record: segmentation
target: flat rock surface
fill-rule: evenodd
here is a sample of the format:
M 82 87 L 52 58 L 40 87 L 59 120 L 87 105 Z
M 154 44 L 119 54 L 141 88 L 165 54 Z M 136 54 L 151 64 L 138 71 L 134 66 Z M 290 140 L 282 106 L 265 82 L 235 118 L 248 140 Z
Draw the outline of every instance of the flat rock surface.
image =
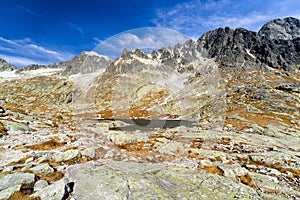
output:
M 187 169 L 164 164 L 147 164 L 127 162 L 109 161 L 100 161 L 73 166 L 67 169 L 66 175 L 67 181 L 75 182 L 74 195 L 74 199 L 125 199 L 212 199 L 222 199 L 226 198 L 231 199 L 261 199 L 258 193 L 253 189 L 246 186 L 240 185 L 237 181 L 233 181 L 227 178 Z

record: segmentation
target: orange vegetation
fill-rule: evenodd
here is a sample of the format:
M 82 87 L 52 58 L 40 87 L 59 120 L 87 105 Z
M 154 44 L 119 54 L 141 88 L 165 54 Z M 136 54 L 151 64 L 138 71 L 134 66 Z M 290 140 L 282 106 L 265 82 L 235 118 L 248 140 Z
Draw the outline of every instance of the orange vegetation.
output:
M 55 149 L 61 147 L 65 145 L 65 143 L 61 142 L 57 142 L 56 140 L 52 139 L 52 140 L 44 142 L 44 143 L 28 146 L 22 146 L 21 148 L 25 148 L 33 150 L 50 150 Z M 21 147 L 17 147 L 19 148 Z
M 249 186 L 250 187 L 254 188 L 255 189 L 259 189 L 259 188 L 254 182 L 253 178 L 247 173 L 247 174 L 240 176 L 236 176 L 236 179 L 240 181 L 244 184 Z
M 204 169 L 205 169 L 207 173 L 216 174 L 220 175 L 221 176 L 225 175 L 224 174 L 224 171 L 220 168 L 217 166 L 213 166 L 215 165 L 211 166 L 205 166 Z

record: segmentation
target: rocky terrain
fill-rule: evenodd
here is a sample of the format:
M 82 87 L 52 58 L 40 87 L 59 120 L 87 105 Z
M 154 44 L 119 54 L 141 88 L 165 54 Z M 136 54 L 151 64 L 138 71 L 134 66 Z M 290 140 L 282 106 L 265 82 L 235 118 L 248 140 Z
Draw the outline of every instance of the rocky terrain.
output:
M 0 58 L 0 72 L 5 71 L 12 71 L 16 69 L 17 68 L 3 59 Z
M 165 47 L 148 54 L 140 50 L 124 50 L 121 56 L 114 61 L 92 52 L 84 52 L 70 61 L 54 64 L 50 67 L 33 66 L 11 72 L 16 74 L 9 78 L 2 77 L 0 83 L 0 199 L 40 199 L 44 200 L 101 199 L 300 199 L 300 33 L 299 20 L 294 18 L 275 19 L 265 25 L 258 33 L 239 28 L 235 30 L 228 28 L 221 28 L 205 33 L 196 41 L 191 40 L 173 47 Z

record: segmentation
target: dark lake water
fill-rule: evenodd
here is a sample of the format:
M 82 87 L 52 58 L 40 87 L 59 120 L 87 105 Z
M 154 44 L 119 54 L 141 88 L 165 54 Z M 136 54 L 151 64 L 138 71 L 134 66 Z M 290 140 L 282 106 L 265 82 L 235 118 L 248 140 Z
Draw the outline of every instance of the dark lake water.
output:
M 159 128 L 160 129 L 173 128 L 181 126 L 192 127 L 197 126 L 197 123 L 193 121 L 185 120 L 172 120 L 166 119 L 168 120 L 162 119 L 154 119 L 150 120 L 144 119 L 105 119 L 101 118 L 99 119 L 91 119 L 93 120 L 101 122 L 101 121 L 105 122 L 106 121 L 121 121 L 126 123 L 126 125 L 122 126 L 118 126 L 110 128 L 112 130 L 123 130 L 127 131 L 142 130 L 150 130 Z

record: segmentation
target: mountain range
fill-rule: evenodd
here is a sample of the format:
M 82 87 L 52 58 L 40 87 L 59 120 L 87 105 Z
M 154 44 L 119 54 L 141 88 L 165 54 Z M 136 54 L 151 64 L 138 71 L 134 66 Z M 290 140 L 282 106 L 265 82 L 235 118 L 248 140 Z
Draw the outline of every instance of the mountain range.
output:
M 94 52 L 83 52 L 69 61 L 47 65 L 30 65 L 18 69 L 4 60 L 0 61 L 0 199 L 138 199 L 225 199 L 300 199 L 300 193 L 300 61 L 300 20 L 292 17 L 273 20 L 267 23 L 257 32 L 250 31 L 243 28 L 232 29 L 228 27 L 215 29 L 204 34 L 197 40 L 189 40 L 184 43 L 169 47 L 163 47 L 148 53 L 140 49 L 131 50 L 125 49 L 119 57 L 114 60 Z

